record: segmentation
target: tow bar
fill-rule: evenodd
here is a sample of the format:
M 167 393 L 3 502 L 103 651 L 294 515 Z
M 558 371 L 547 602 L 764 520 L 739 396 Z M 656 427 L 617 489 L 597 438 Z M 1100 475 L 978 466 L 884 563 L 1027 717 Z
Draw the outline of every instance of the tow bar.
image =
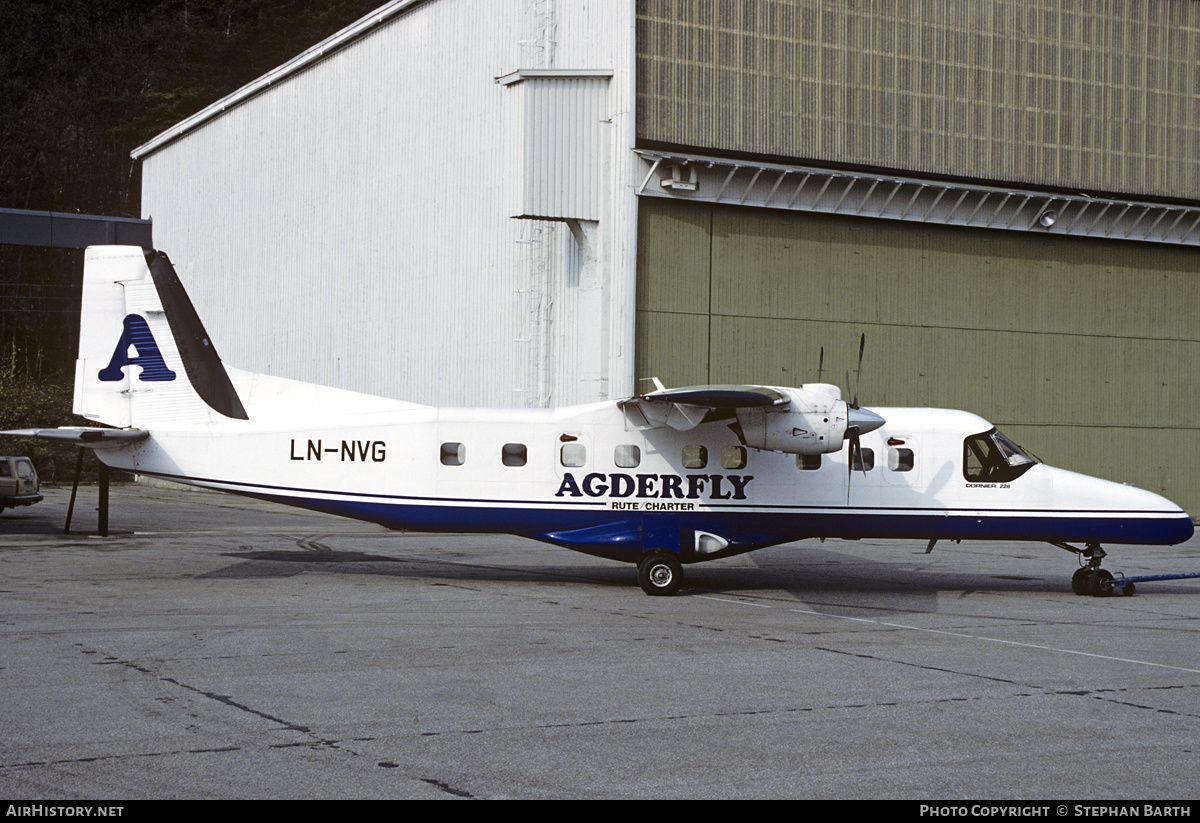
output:
M 1166 580 L 1200 578 L 1200 573 L 1168 574 L 1127 577 L 1118 571 L 1111 580 L 1104 580 L 1100 581 L 1098 596 L 1109 596 L 1118 592 L 1127 596 L 1131 596 L 1135 593 L 1136 583 Z

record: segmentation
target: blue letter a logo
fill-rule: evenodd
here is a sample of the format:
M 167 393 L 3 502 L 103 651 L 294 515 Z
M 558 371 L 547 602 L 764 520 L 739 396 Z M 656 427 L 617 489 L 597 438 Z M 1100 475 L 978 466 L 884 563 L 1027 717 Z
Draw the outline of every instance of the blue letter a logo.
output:
M 129 314 L 123 320 L 123 331 L 108 366 L 98 373 L 99 380 L 107 382 L 121 381 L 124 377 L 124 367 L 136 365 L 141 367 L 140 381 L 174 381 L 176 374 L 167 367 L 156 342 L 144 318 L 135 314 Z M 131 347 L 136 351 L 136 357 L 129 357 L 129 351 Z

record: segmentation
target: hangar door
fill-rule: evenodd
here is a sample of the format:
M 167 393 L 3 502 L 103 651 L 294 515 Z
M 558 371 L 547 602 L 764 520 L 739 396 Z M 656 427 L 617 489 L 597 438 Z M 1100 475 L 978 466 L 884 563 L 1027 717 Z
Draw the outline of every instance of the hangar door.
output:
M 796 385 L 817 380 L 821 348 L 825 349 L 823 381 L 846 385 L 846 371 L 856 368 L 860 333 L 867 336 L 859 395 L 862 405 L 959 408 L 984 416 L 1048 463 L 1163 493 L 1196 517 L 1200 509 L 1200 403 L 1200 253 L 1191 248 L 919 224 L 644 198 L 640 201 L 637 280 L 636 377 L 660 377 L 668 387 L 720 382 Z

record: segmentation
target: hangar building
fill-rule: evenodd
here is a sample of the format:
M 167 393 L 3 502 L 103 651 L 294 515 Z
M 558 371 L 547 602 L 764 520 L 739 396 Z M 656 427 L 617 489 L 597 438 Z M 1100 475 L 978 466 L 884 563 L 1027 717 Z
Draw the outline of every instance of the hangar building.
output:
M 546 406 L 628 396 L 654 375 L 667 384 L 764 383 L 843 382 L 857 364 L 860 334 L 867 340 L 859 392 L 863 404 L 962 408 L 981 414 L 1052 464 L 1143 486 L 1200 512 L 1200 338 L 1193 318 L 1200 296 L 1200 2 L 1115 0 L 1078 7 L 1049 0 L 936 0 L 845 4 L 798 0 L 395 0 L 134 151 L 143 165 L 143 215 L 153 219 L 157 245 L 172 256 L 226 361 L 253 370 L 432 404 Z

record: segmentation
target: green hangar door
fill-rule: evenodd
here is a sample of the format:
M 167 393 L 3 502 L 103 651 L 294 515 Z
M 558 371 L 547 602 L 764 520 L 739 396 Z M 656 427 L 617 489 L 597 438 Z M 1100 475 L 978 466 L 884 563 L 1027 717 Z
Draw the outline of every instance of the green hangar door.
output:
M 1200 256 L 1193 247 L 1066 237 L 646 198 L 639 207 L 636 339 L 637 378 L 659 377 L 668 387 L 712 383 L 753 383 L 790 386 L 817 381 L 824 349 L 822 381 L 845 386 L 858 380 L 862 405 L 957 408 L 980 414 L 1052 465 L 1133 484 L 1165 495 L 1195 515 L 1200 507 L 1200 333 Z M 859 339 L 865 333 L 866 345 L 861 377 L 856 376 Z

